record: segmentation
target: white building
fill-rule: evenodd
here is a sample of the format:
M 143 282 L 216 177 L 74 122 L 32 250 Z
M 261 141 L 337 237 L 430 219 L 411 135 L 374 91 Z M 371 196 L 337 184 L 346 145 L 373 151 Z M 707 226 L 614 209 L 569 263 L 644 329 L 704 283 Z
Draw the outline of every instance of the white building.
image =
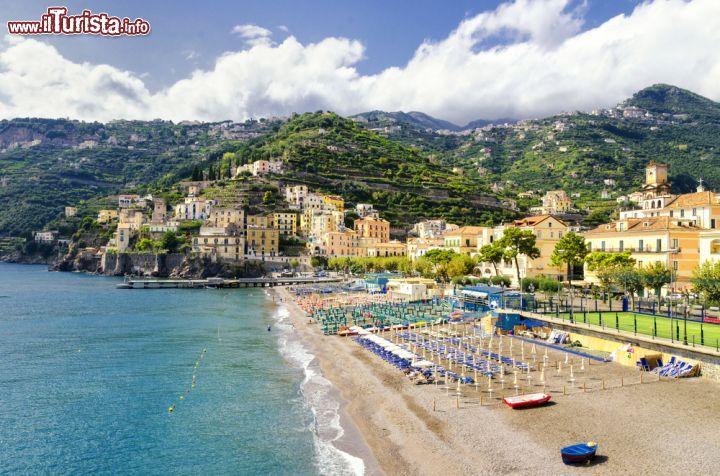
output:
M 197 197 L 186 197 L 183 203 L 176 205 L 174 210 L 176 218 L 180 220 L 204 220 L 208 218 L 213 205 L 215 205 L 215 201 Z

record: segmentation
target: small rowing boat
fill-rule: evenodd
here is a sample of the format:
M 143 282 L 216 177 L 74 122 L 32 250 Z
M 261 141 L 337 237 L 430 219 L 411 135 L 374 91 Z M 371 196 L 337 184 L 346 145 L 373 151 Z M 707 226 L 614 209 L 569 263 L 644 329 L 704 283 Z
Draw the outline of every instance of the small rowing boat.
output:
M 534 394 L 530 394 L 507 397 L 503 399 L 504 403 L 514 409 L 521 408 L 528 408 L 542 405 L 548 402 L 551 398 L 550 394 L 540 393 L 536 393 Z
M 581 443 L 565 447 L 561 449 L 561 454 L 563 463 L 567 464 L 584 463 L 588 462 L 595 457 L 598 445 L 594 442 L 590 442 L 586 443 Z

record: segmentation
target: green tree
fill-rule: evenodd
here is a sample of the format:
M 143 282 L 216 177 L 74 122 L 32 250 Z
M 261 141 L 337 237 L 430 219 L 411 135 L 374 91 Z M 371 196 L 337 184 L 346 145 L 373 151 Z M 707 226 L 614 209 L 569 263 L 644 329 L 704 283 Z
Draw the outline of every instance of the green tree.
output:
M 300 264 L 299 260 L 295 258 L 294 258 L 290 260 L 289 263 L 292 269 L 294 270 L 298 268 Z
M 274 204 L 275 200 L 274 199 L 273 193 L 270 191 L 266 191 L 265 193 L 264 191 L 262 202 L 263 200 L 263 204 L 268 205 Z
M 425 253 L 424 258 L 430 262 L 436 265 L 443 264 L 448 264 L 452 259 L 458 255 L 455 251 L 447 249 L 431 249 Z
M 603 252 L 592 252 L 587 255 L 585 259 L 588 270 L 593 271 L 598 271 L 602 269 L 617 268 L 622 267 L 635 266 L 636 261 L 631 255 L 630 251 L 626 251 L 621 253 Z
M 715 262 L 707 261 L 694 270 L 692 280 L 695 292 L 699 293 L 706 301 L 716 304 L 720 303 L 720 262 Z
M 326 257 L 322 256 L 314 256 L 312 257 L 311 258 L 310 263 L 313 268 L 327 268 L 328 263 L 328 259 Z
M 616 268 L 613 273 L 613 280 L 615 284 L 625 292 L 629 293 L 634 307 L 635 295 L 639 294 L 643 291 L 644 287 L 643 277 L 638 269 L 630 266 L 625 266 Z
M 499 273 L 497 266 L 503 259 L 505 255 L 505 250 L 500 242 L 496 240 L 496 242 L 482 246 L 478 254 L 478 263 L 491 263 L 494 269 L 496 277 Z
M 505 258 L 514 261 L 518 282 L 520 282 L 520 271 L 518 257 L 523 255 L 530 259 L 535 259 L 540 257 L 540 251 L 536 245 L 536 235 L 530 230 L 522 230 L 516 227 L 510 227 L 505 229 L 503 237 L 498 241 L 505 250 Z
M 417 259 L 413 264 L 413 268 L 414 272 L 426 278 L 434 278 L 434 265 L 428 259 L 423 256 Z
M 654 290 L 656 296 L 660 296 L 661 288 L 671 282 L 671 272 L 666 265 L 658 261 L 645 266 L 641 271 L 641 275 L 643 280 L 644 286 Z
M 556 244 L 551 256 L 551 264 L 555 266 L 565 265 L 567 269 L 567 274 L 568 282 L 570 285 L 573 275 L 573 270 L 575 266 L 579 266 L 583 264 L 587 255 L 589 253 L 585 238 L 571 231 L 563 236 Z
M 143 239 L 139 240 L 135 247 L 136 250 L 142 252 L 147 252 L 155 250 L 156 244 L 152 239 L 148 238 L 141 238 Z
M 166 231 L 161 240 L 160 245 L 162 249 L 166 250 L 171 253 L 176 252 L 180 242 L 175 232 L 169 230 Z
M 463 277 L 472 272 L 476 264 L 474 260 L 470 256 L 466 255 L 456 255 L 447 265 L 447 275 L 451 277 Z

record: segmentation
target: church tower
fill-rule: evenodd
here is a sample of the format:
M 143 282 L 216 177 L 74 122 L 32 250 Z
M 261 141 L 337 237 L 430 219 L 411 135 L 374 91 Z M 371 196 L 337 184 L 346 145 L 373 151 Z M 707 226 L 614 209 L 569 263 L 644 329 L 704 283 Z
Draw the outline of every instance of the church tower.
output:
M 654 161 L 650 161 L 646 167 L 646 175 L 645 186 L 649 185 L 656 186 L 667 183 L 667 172 L 668 168 L 666 164 L 657 163 Z
M 645 183 L 642 190 L 645 199 L 649 199 L 661 196 L 668 195 L 670 192 L 670 182 L 668 182 L 668 165 L 650 161 L 646 167 L 645 174 Z

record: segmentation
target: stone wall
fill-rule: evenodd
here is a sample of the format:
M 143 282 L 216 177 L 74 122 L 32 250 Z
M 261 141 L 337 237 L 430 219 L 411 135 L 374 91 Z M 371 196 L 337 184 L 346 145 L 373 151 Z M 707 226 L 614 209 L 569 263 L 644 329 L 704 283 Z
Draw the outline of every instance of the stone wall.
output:
M 163 254 L 141 253 L 105 253 L 102 258 L 101 263 L 101 273 L 108 275 L 121 276 L 126 274 L 145 275 L 160 277 L 167 277 L 182 266 L 185 256 L 181 254 Z

